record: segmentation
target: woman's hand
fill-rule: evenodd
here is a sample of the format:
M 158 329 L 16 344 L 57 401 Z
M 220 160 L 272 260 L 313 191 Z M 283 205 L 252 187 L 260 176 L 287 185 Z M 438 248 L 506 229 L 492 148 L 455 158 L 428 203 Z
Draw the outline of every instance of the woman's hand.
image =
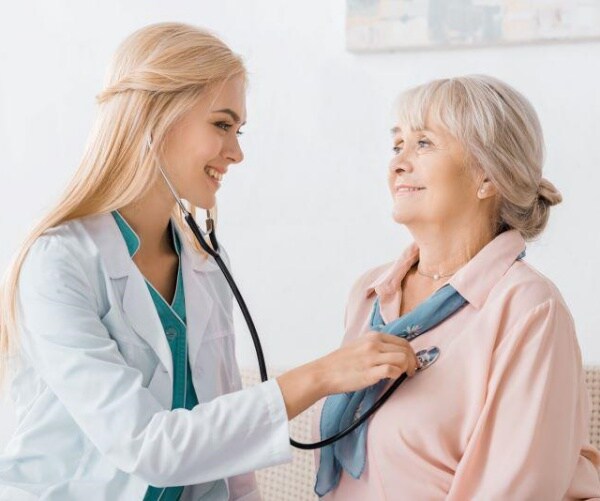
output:
M 372 331 L 321 358 L 285 373 L 277 378 L 286 406 L 289 420 L 293 418 L 320 399 L 331 394 L 360 390 L 376 383 L 383 379 L 398 378 L 404 373 L 413 376 L 418 367 L 418 361 L 409 342 L 396 336 Z
M 418 367 L 418 361 L 409 341 L 393 335 L 372 331 L 357 339 L 352 341 L 315 362 L 322 362 L 323 380 L 325 384 L 323 389 L 326 395 L 359 390 L 377 383 L 383 379 L 395 379 L 406 373 L 410 376 L 414 375 Z

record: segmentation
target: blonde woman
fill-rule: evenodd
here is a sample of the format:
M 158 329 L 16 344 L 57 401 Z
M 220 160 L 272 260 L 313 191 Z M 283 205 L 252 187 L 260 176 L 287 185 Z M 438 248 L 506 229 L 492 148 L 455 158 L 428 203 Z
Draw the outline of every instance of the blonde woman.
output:
M 408 229 L 415 241 L 394 262 L 377 267 L 360 277 L 351 292 L 347 310 L 345 344 L 352 343 L 373 329 L 410 339 L 416 352 L 434 345 L 432 365 L 404 383 L 368 423 L 334 446 L 321 450 L 316 492 L 331 500 L 551 500 L 600 498 L 599 453 L 588 442 L 589 409 L 581 358 L 570 311 L 554 284 L 529 264 L 525 257 L 526 242 L 537 237 L 546 226 L 550 207 L 562 201 L 559 191 L 542 176 L 544 141 L 537 116 L 529 101 L 509 85 L 485 75 L 433 81 L 405 92 L 399 99 L 397 121 L 393 129 L 393 155 L 388 170 L 394 220 Z M 320 431 L 327 436 L 346 425 L 347 416 L 359 414 L 370 398 L 370 392 L 328 397 L 319 418 Z
M 159 166 L 191 209 L 215 207 L 216 193 L 229 167 L 243 160 L 238 134 L 245 120 L 245 70 L 240 58 L 214 36 L 191 26 L 171 23 L 149 26 L 134 33 L 118 49 L 104 90 L 99 94 L 99 114 L 78 172 L 55 208 L 41 222 L 26 241 L 3 287 L 1 328 L 2 370 L 6 376 L 9 362 L 17 419 L 16 431 L 0 459 L 0 499 L 91 500 L 260 499 L 251 471 L 291 460 L 287 421 L 327 394 L 360 389 L 385 378 L 416 371 L 416 359 L 408 343 L 393 336 L 376 334 L 250 389 L 242 390 L 234 353 L 231 294 L 215 262 L 197 248 L 184 226 Z

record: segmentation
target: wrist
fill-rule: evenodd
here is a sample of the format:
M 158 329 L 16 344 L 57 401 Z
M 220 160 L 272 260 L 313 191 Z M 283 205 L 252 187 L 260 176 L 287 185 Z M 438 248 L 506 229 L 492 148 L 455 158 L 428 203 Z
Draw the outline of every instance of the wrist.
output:
M 306 376 L 310 383 L 310 385 L 314 390 L 315 394 L 314 395 L 315 401 L 317 401 L 324 397 L 328 396 L 331 392 L 330 385 L 330 378 L 328 377 L 327 364 L 323 358 L 321 358 L 308 363 L 302 367 L 306 372 Z

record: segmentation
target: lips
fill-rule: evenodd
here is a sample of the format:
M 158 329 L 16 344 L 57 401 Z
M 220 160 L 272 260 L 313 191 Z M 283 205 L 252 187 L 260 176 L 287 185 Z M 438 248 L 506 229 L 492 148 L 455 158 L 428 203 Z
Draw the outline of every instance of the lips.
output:
M 220 183 L 222 180 L 225 173 L 225 172 L 219 170 L 214 167 L 210 166 L 206 166 L 204 169 L 205 173 L 211 178 Z
M 416 186 L 401 184 L 403 185 L 398 185 L 394 187 L 394 190 L 396 194 L 402 194 L 413 193 L 421 191 L 426 189 L 423 187 Z

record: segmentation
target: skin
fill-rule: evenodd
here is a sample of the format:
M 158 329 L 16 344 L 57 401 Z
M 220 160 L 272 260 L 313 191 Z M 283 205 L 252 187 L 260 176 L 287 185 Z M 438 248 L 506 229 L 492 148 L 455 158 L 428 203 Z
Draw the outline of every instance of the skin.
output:
M 394 153 L 388 168 L 388 184 L 393 202 L 393 219 L 408 228 L 420 250 L 419 262 L 407 273 L 401 285 L 403 294 L 399 315 L 411 310 L 443 285 L 457 271 L 494 238 L 492 222 L 497 191 L 481 171 L 467 166 L 469 156 L 458 140 L 453 137 L 439 122 L 429 117 L 423 130 L 412 130 L 399 124 L 392 129 Z M 399 188 L 403 185 L 422 188 L 418 191 L 402 192 Z M 450 275 L 438 280 L 419 274 L 417 269 L 427 275 Z
M 238 137 L 239 132 L 246 119 L 245 85 L 242 77 L 227 81 L 216 94 L 203 96 L 167 133 L 161 150 L 160 162 L 179 195 L 201 208 L 213 208 L 216 203 L 216 194 L 220 186 L 207 175 L 206 167 L 210 166 L 225 175 L 231 166 L 244 160 Z M 406 372 L 413 376 L 417 366 L 417 360 L 408 342 L 394 336 L 372 332 L 325 356 L 284 373 L 277 379 L 285 404 L 288 418 L 291 419 L 323 397 L 331 394 L 362 389 L 386 378 L 396 378 Z M 167 300 L 172 299 L 175 290 L 178 259 L 169 237 L 168 224 L 175 202 L 163 178 L 159 176 L 156 182 L 145 195 L 133 203 L 121 208 L 120 212 L 140 237 L 140 247 L 133 260 L 142 273 Z

